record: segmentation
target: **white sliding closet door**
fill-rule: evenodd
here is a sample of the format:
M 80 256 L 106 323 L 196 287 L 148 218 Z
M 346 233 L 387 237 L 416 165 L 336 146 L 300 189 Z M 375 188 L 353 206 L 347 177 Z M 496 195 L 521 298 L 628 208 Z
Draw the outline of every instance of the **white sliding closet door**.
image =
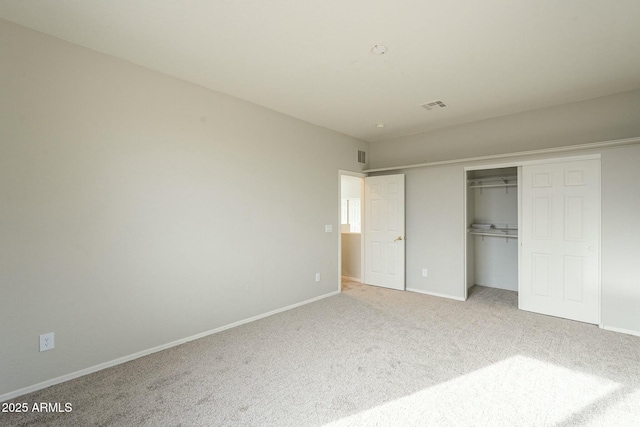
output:
M 365 178 L 365 213 L 364 217 L 365 225 L 364 239 L 365 245 L 365 269 L 364 282 L 368 284 L 401 290 L 405 289 L 405 246 L 404 241 L 405 225 L 404 174 L 368 177 Z
M 600 159 L 594 159 L 523 166 L 522 177 L 521 275 L 519 294 L 519 309 L 596 324 L 600 322 L 600 275 L 599 271 L 600 199 Z

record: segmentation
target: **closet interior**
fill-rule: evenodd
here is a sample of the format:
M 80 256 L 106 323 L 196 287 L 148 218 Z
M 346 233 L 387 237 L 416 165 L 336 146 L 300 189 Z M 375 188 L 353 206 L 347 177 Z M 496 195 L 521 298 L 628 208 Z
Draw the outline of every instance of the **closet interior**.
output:
M 467 171 L 467 288 L 478 285 L 514 291 L 518 291 L 518 167 Z

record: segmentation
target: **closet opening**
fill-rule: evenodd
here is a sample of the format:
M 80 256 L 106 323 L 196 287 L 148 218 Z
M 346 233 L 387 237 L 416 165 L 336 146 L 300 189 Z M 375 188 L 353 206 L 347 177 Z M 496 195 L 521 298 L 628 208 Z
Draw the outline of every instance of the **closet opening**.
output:
M 518 292 L 519 251 L 518 238 L 519 221 L 518 208 L 518 166 L 486 169 L 466 170 L 466 287 L 465 298 L 473 286 L 482 286 Z

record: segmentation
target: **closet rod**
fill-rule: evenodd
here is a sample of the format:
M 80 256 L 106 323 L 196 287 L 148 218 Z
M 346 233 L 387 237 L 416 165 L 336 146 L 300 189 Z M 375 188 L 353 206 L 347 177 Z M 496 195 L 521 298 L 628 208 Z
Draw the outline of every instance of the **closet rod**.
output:
M 468 179 L 468 182 L 476 182 L 480 183 L 485 182 L 504 181 L 508 181 L 517 180 L 517 175 L 513 175 L 511 176 L 491 176 L 487 177 L 471 178 Z
M 501 187 L 517 187 L 517 184 L 489 184 L 485 185 L 481 184 L 479 185 L 470 185 L 469 188 L 482 188 Z
M 517 234 L 508 234 L 488 233 L 479 232 L 473 231 L 468 232 L 473 235 L 484 236 L 494 237 L 513 238 L 518 238 Z

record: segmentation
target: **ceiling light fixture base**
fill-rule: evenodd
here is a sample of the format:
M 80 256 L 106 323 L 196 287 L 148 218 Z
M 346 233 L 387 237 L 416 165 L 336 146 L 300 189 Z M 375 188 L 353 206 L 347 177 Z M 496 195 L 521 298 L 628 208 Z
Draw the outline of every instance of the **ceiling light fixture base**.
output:
M 376 44 L 372 47 L 371 52 L 374 54 L 378 55 L 382 55 L 386 53 L 388 49 L 385 45 L 381 44 Z

